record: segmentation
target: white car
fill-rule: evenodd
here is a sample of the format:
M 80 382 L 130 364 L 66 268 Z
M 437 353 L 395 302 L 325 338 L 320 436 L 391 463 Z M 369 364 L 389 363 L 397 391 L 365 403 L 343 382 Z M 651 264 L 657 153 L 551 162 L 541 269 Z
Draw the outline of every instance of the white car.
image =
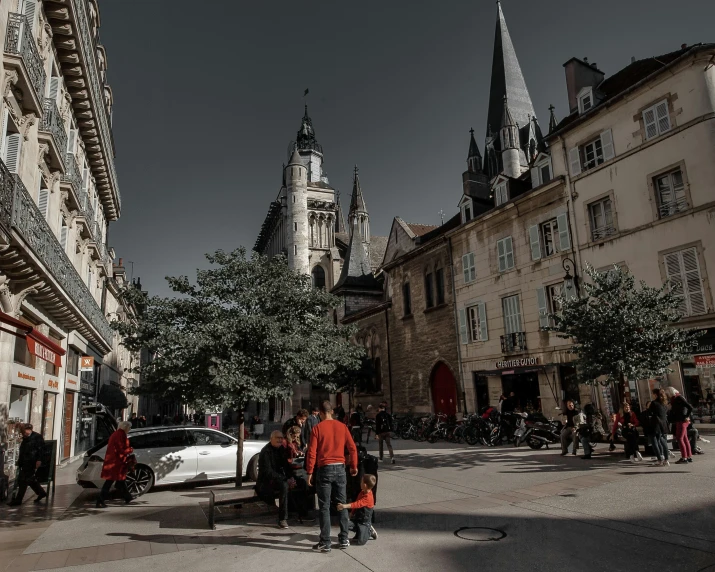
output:
M 128 435 L 137 463 L 135 470 L 127 474 L 126 483 L 129 492 L 135 497 L 146 493 L 154 484 L 173 484 L 235 478 L 236 468 L 237 439 L 214 429 L 188 426 L 131 429 Z M 106 441 L 85 453 L 82 465 L 78 468 L 76 478 L 78 484 L 86 488 L 98 488 L 102 486 L 101 472 L 107 445 Z M 245 440 L 243 454 L 243 474 L 255 482 L 258 474 L 258 461 L 260 450 L 269 442 L 264 440 Z

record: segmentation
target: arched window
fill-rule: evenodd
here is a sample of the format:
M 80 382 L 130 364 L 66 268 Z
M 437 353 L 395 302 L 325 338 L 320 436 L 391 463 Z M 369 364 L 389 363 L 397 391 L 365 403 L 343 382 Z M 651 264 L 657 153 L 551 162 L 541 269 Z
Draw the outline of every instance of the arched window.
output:
M 373 390 L 378 393 L 382 391 L 381 366 L 381 360 L 379 356 L 374 359 L 374 371 L 373 386 Z
M 325 272 L 322 266 L 316 266 L 312 272 L 312 283 L 314 288 L 325 289 Z

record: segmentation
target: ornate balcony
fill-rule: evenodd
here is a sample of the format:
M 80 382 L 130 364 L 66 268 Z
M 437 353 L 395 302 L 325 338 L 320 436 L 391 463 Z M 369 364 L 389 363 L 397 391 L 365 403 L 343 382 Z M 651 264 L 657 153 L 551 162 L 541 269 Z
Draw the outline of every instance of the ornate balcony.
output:
M 70 153 L 65 153 L 65 168 L 61 180 L 61 184 L 67 187 L 71 190 L 73 202 L 73 207 L 79 209 L 81 208 L 80 196 L 82 184 L 82 177 L 74 155 Z
M 515 332 L 501 336 L 501 349 L 503 354 L 514 353 L 526 351 L 526 336 L 525 332 Z
M 113 332 L 103 313 L 57 239 L 34 201 L 18 176 L 10 173 L 4 163 L 0 161 L 0 224 L 10 236 L 14 230 L 20 238 L 10 237 L 14 251 L 11 257 L 6 252 L 0 262 L 0 267 L 10 278 L 10 285 L 16 280 L 21 283 L 33 275 L 37 277 L 36 296 L 45 307 L 58 321 L 78 330 L 96 343 L 111 348 Z M 61 291 L 51 285 L 51 280 L 42 276 L 49 274 L 60 287 Z M 67 300 L 75 305 L 80 314 L 68 307 Z M 24 243 L 28 246 L 32 255 L 28 253 Z
M 64 170 L 65 166 L 64 156 L 67 148 L 67 141 L 68 139 L 65 127 L 54 99 L 48 98 L 44 98 L 43 116 L 39 126 L 38 134 L 39 138 L 48 141 L 50 148 L 50 154 L 53 167 Z
M 6 67 L 16 68 L 18 72 L 18 83 L 25 96 L 24 106 L 36 112 L 39 117 L 43 114 L 43 97 L 46 78 L 43 61 L 40 56 L 32 33 L 31 26 L 24 15 L 11 12 L 8 16 L 8 23 L 5 46 L 6 59 L 5 63 Z

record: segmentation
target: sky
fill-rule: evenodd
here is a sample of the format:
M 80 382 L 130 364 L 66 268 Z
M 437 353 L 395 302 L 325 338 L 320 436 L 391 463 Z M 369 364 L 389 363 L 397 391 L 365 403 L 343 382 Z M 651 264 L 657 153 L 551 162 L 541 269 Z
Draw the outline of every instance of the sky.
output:
M 483 151 L 497 4 L 493 0 L 287 1 L 211 0 L 100 0 L 101 38 L 108 55 L 108 79 L 114 93 L 113 130 L 122 203 L 121 219 L 110 224 L 109 241 L 133 278 L 141 277 L 142 287 L 153 294 L 170 295 L 165 276 L 189 275 L 207 266 L 204 253 L 245 246 L 250 252 L 270 204 L 277 197 L 289 143 L 295 139 L 303 113 L 304 89 L 317 138 L 324 151 L 324 168 L 347 213 L 354 164 L 358 164 L 373 235 L 387 235 L 394 215 L 410 223 L 439 224 L 441 210 L 446 220 L 457 212 L 471 126 Z M 548 105 L 554 104 L 558 120 L 568 114 L 563 64 L 571 57 L 587 57 L 609 76 L 629 64 L 632 57 L 647 58 L 679 49 L 682 43 L 714 42 L 715 1 L 683 0 L 674 12 L 672 0 L 503 0 L 502 8 L 541 127 L 548 127 Z

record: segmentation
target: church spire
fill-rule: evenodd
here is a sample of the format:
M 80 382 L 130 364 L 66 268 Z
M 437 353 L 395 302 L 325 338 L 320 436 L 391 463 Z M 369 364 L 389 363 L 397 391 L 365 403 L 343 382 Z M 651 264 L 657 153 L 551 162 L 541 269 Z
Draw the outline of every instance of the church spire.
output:
M 467 160 L 468 166 L 468 171 L 474 173 L 481 172 L 482 168 L 482 157 L 480 153 L 479 149 L 474 137 L 474 130 L 473 127 L 470 131 L 470 142 L 468 156 Z
M 550 115 L 549 124 L 549 128 L 548 133 L 551 133 L 555 131 L 558 123 L 554 113 L 556 108 L 552 105 L 549 106 Z
M 359 227 L 363 242 L 370 243 L 369 222 L 369 217 L 360 184 L 357 165 L 355 165 L 354 172 L 353 186 L 351 198 L 350 207 L 348 218 L 348 222 L 352 231 L 356 221 Z
M 296 141 L 296 146 L 298 150 L 311 150 L 316 151 L 322 154 L 322 147 L 317 142 L 311 118 L 308 114 L 307 103 L 305 105 L 304 115 L 302 119 L 301 126 L 297 134 Z
M 487 125 L 492 127 L 501 125 L 504 106 L 504 99 L 508 97 L 510 112 L 515 122 L 522 126 L 529 124 L 529 116 L 535 115 L 533 107 L 504 17 L 500 2 L 497 2 L 497 16 L 492 67 Z

